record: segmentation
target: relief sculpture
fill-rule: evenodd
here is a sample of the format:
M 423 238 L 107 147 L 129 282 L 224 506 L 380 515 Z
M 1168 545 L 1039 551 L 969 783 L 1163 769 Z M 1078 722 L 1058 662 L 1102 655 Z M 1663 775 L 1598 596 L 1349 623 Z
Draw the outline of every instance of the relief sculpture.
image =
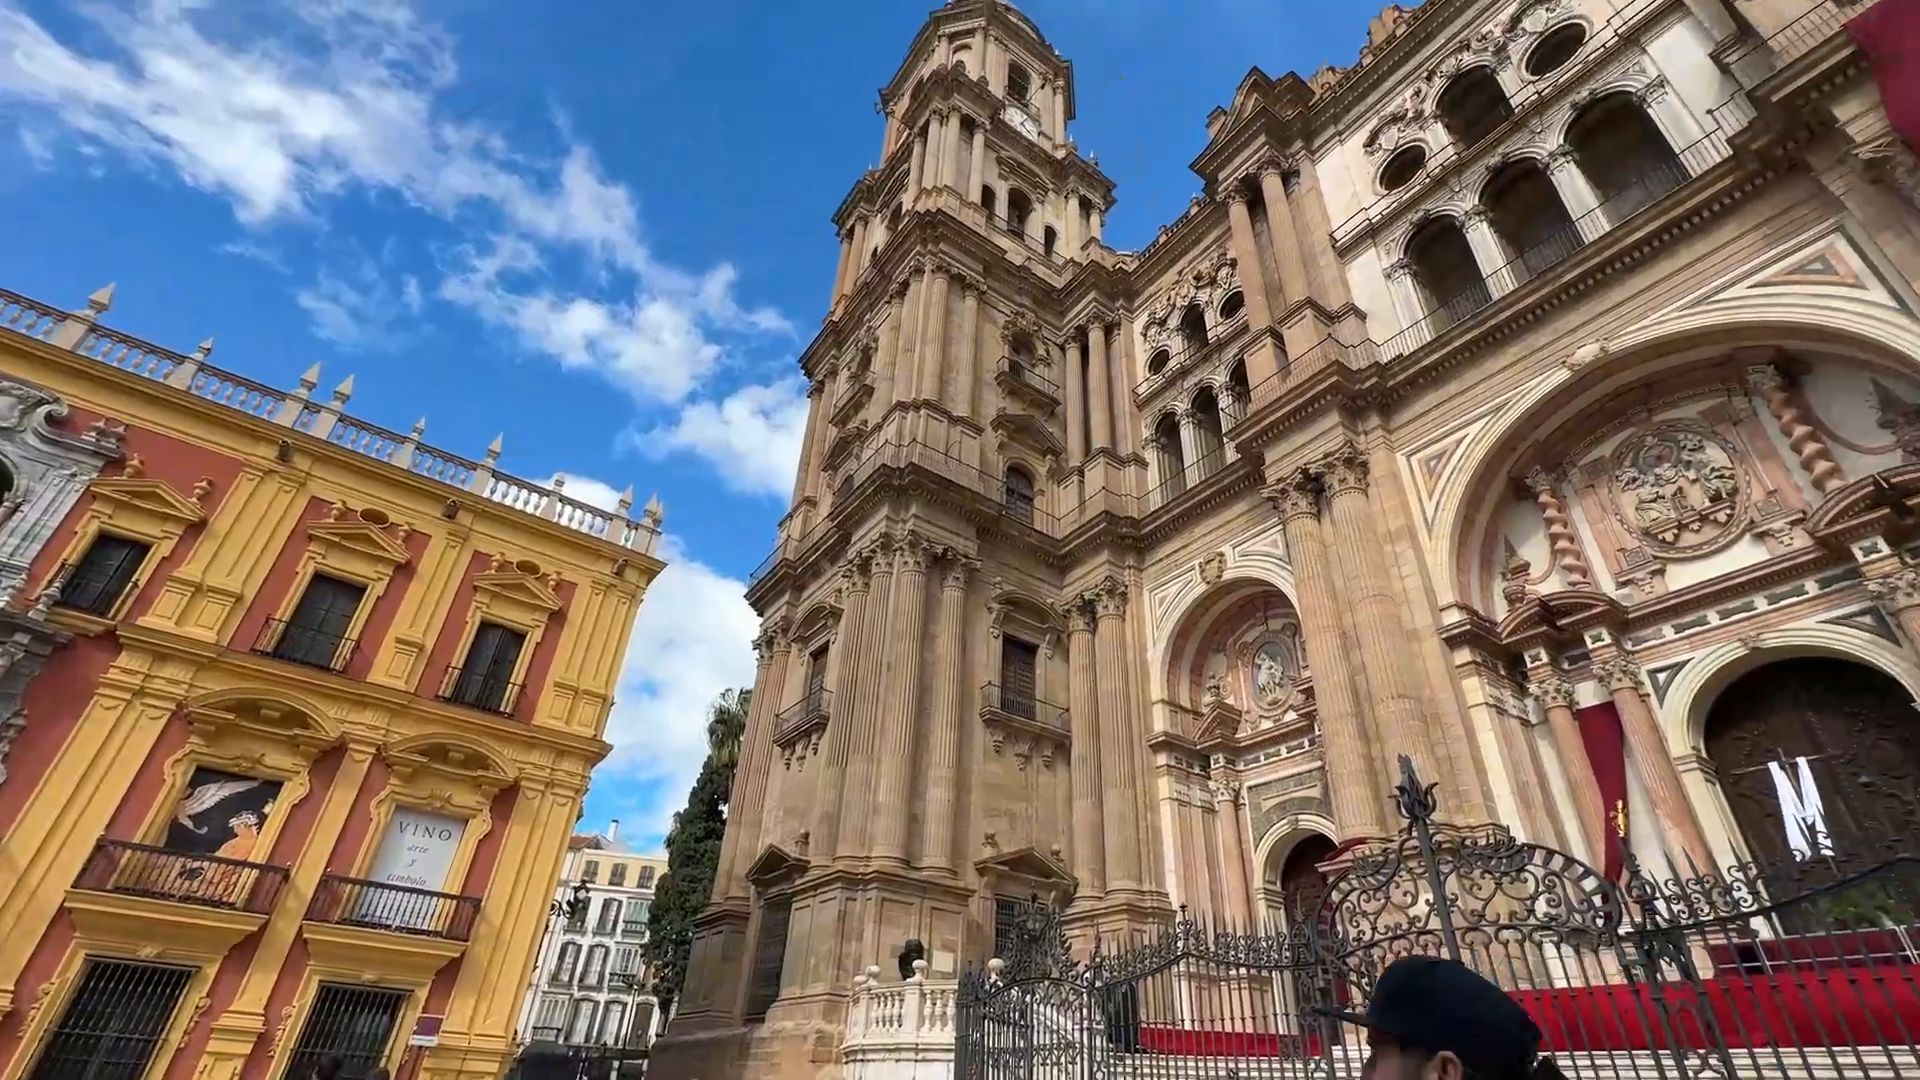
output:
M 1614 510 L 1626 526 L 1653 548 L 1671 554 L 1701 554 L 1719 547 L 1737 535 L 1746 515 L 1744 484 L 1733 451 L 1711 432 L 1685 425 L 1668 425 L 1627 438 L 1614 453 L 1612 475 Z

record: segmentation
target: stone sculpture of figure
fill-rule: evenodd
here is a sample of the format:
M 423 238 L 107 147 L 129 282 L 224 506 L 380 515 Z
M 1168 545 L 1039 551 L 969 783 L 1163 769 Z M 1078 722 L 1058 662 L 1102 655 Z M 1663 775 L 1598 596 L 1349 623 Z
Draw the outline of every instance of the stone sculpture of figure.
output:
M 898 957 L 898 969 L 902 980 L 910 979 L 915 974 L 913 965 L 917 961 L 925 959 L 926 950 L 923 942 L 916 937 L 905 941 Z
M 1267 703 L 1277 700 L 1286 690 L 1287 677 L 1277 643 L 1270 643 L 1255 655 L 1255 681 L 1256 691 L 1261 701 Z

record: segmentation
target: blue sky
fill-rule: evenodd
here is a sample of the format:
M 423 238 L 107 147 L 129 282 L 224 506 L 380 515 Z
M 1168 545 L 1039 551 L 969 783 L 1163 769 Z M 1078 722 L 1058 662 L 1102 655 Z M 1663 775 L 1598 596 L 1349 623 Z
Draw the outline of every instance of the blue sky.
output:
M 566 472 L 572 493 L 606 499 L 627 483 L 666 502 L 671 565 L 645 603 L 609 730 L 616 752 L 596 775 L 583 825 L 620 817 L 637 844 L 656 841 L 699 760 L 705 703 L 724 686 L 752 680 L 755 619 L 738 595 L 784 510 L 805 405 L 794 359 L 819 325 L 838 253 L 828 216 L 879 148 L 876 96 L 931 6 L 923 2 L 772 3 L 575 0 L 562 6 L 498 0 L 176 0 L 64 3 L 0 0 L 0 286 L 71 308 L 107 280 L 120 285 L 109 324 L 183 350 L 213 335 L 216 363 L 280 386 L 319 361 L 323 389 L 356 374 L 351 413 L 402 430 L 424 414 L 429 442 L 472 455 L 504 431 L 504 468 L 536 480 Z M 1353 61 L 1375 7 L 1335 0 L 1283 5 L 1246 0 L 1038 0 L 1021 6 L 1076 65 L 1079 143 L 1119 185 L 1105 237 L 1121 250 L 1142 245 L 1199 190 L 1187 164 L 1205 143 L 1204 120 L 1255 63 L 1271 73 Z

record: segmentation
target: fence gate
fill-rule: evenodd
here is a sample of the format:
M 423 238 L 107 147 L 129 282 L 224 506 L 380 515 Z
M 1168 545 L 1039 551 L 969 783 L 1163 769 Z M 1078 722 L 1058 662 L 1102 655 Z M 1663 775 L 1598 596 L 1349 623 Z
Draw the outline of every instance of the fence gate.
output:
M 1501 826 L 1458 827 L 1435 820 L 1435 796 L 1404 757 L 1395 799 L 1405 823 L 1397 836 L 1351 853 L 1319 904 L 1270 934 L 1210 931 L 1183 912 L 1145 941 L 1073 955 L 1054 913 L 1035 904 L 1012 922 L 1029 929 L 1006 942 L 1005 957 L 962 975 L 955 1070 L 965 1080 L 1096 1080 L 1163 1077 L 1333 1080 L 1359 1076 L 1365 1041 L 1318 1015 L 1318 1006 L 1363 1010 L 1380 971 L 1398 957 L 1420 954 L 1456 958 L 1508 991 L 1541 1027 L 1544 1048 L 1570 1076 L 1631 1080 L 1840 1077 L 1920 1078 L 1920 950 L 1920 796 L 1905 790 L 1870 836 L 1815 834 L 1789 859 L 1657 877 L 1628 853 L 1622 886 L 1566 852 L 1517 840 Z

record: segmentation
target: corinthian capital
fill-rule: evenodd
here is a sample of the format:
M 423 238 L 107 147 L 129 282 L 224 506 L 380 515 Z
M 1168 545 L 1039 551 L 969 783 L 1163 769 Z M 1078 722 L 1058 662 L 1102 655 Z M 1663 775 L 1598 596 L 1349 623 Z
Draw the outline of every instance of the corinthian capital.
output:
M 1369 478 L 1369 466 L 1364 452 L 1355 444 L 1349 441 L 1344 443 L 1316 464 L 1316 469 L 1321 475 L 1330 494 L 1336 496 L 1351 492 L 1363 492 L 1367 489 Z
M 1891 613 L 1901 612 L 1920 605 L 1920 569 L 1906 567 L 1889 575 L 1869 578 L 1865 583 L 1868 592 L 1883 609 Z
M 1317 483 L 1311 476 L 1302 473 L 1267 484 L 1262 490 L 1262 494 L 1274 507 L 1284 523 L 1298 517 L 1318 518 L 1319 508 Z
M 1574 687 L 1568 680 L 1556 673 L 1551 673 L 1534 680 L 1529 685 L 1529 693 L 1547 707 L 1571 707 L 1574 701 Z
M 920 534 L 908 531 L 899 537 L 894 550 L 895 567 L 898 572 L 924 574 L 934 553 L 934 547 Z
M 1116 577 L 1108 577 L 1086 591 L 1083 595 L 1084 600 L 1093 610 L 1098 618 L 1115 618 L 1123 616 L 1127 605 L 1127 591 L 1125 582 Z
M 1623 657 L 1597 661 L 1593 665 L 1593 672 L 1596 679 L 1609 690 L 1639 690 L 1641 670 L 1639 665 Z
M 1070 634 L 1075 633 L 1091 633 L 1094 627 L 1095 616 L 1090 597 L 1085 593 L 1059 605 L 1058 612 L 1066 623 Z
M 1238 780 L 1224 778 L 1217 778 L 1209 780 L 1209 785 L 1214 798 L 1218 802 L 1223 802 L 1233 806 L 1239 803 L 1242 786 Z

